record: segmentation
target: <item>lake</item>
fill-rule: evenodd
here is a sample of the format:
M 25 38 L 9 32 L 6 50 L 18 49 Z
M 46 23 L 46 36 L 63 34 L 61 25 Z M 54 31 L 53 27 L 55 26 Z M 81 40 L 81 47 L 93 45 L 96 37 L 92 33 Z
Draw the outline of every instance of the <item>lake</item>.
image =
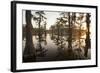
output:
M 43 35 L 42 34 L 41 39 L 39 39 L 39 38 L 37 35 L 33 35 L 33 39 L 32 37 L 33 41 L 34 48 L 36 51 L 36 55 L 35 53 L 36 58 L 36 62 L 52 61 L 56 61 L 71 60 L 83 60 L 90 59 L 91 57 L 91 49 L 88 49 L 88 56 L 86 57 L 84 56 L 85 50 L 84 52 L 85 44 L 85 35 L 80 38 L 83 38 L 79 40 L 76 36 L 76 38 L 73 38 L 72 43 L 70 44 L 72 44 L 71 48 L 68 48 L 68 36 L 61 36 L 49 34 L 45 35 L 47 36 Z M 23 51 L 24 53 L 25 44 L 26 40 L 24 38 L 23 43 L 22 47 L 23 45 Z

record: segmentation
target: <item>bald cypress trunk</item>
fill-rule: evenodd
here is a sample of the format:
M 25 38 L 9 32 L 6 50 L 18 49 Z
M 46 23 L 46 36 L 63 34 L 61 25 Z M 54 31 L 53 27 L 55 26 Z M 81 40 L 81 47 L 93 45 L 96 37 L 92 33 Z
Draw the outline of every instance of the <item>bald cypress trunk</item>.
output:
M 26 21 L 26 41 L 24 53 L 23 57 L 23 61 L 26 62 L 30 62 L 35 61 L 35 49 L 33 43 L 32 34 L 32 30 L 31 17 L 31 11 L 27 10 L 26 11 L 26 15 L 25 13 Z
M 87 57 L 89 47 L 90 48 L 91 48 L 91 44 L 90 37 L 90 21 L 91 23 L 90 19 L 90 15 L 91 14 L 87 13 L 86 18 L 86 22 L 87 26 L 86 24 L 87 28 L 86 37 L 85 42 L 86 46 L 85 44 L 85 54 L 83 54 Z
M 68 17 L 69 28 L 68 31 L 69 32 L 68 41 L 68 48 L 71 52 L 72 48 L 72 31 L 71 24 L 72 26 L 71 22 L 70 11 L 68 14 L 69 19 Z

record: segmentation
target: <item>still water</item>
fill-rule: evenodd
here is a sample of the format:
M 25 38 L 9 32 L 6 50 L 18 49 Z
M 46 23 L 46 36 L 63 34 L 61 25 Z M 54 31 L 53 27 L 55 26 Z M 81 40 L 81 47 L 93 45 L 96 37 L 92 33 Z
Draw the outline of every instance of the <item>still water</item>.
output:
M 36 51 L 36 62 L 49 61 L 54 61 L 69 60 L 79 60 L 90 59 L 91 57 L 91 53 L 89 48 L 88 50 L 88 55 L 86 58 L 84 55 L 85 39 L 81 39 L 79 40 L 76 38 L 72 40 L 72 49 L 69 49 L 68 46 L 68 37 L 64 36 L 60 36 L 58 37 L 57 35 L 47 34 L 45 37 L 44 34 L 41 38 L 40 42 L 39 39 L 39 37 L 35 35 L 33 35 L 33 41 L 34 47 Z M 25 44 L 26 40 L 24 38 L 23 43 L 23 51 L 24 53 Z

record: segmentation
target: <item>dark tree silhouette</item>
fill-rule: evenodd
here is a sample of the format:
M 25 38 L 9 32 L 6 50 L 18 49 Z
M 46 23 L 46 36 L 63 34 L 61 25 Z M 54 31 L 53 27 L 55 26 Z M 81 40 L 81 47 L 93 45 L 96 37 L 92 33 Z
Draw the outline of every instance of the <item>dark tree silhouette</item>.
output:
M 83 54 L 87 57 L 89 47 L 90 49 L 91 47 L 90 34 L 90 21 L 91 23 L 90 18 L 91 15 L 88 13 L 86 15 L 86 22 L 87 26 L 86 24 L 87 28 L 86 37 L 85 42 L 86 46 L 85 44 L 85 54 Z
M 57 37 L 58 35 L 57 42 L 59 40 L 60 32 L 60 22 L 57 22 L 56 27 L 57 25 L 57 30 L 56 28 L 57 32 Z
M 35 50 L 32 37 L 32 30 L 31 17 L 32 17 L 31 12 L 30 10 L 26 10 L 26 16 L 25 14 L 26 18 L 26 41 L 24 53 L 23 57 L 23 61 L 26 62 L 28 61 L 29 62 L 35 61 L 36 59 L 35 54 Z
M 71 17 L 71 12 L 63 12 L 60 14 L 64 16 L 62 18 L 63 20 L 62 21 L 63 25 L 66 25 L 66 22 L 68 22 L 68 47 L 69 51 L 72 50 L 72 29 L 73 21 L 75 18 L 75 16 L 73 16 L 73 12 Z M 65 19 L 67 20 L 64 20 Z
M 51 31 L 51 40 L 55 39 L 54 38 L 54 35 L 55 31 L 54 33 L 55 27 L 54 25 L 51 25 L 50 29 Z
M 42 44 L 41 45 L 42 41 L 45 41 L 45 44 L 46 44 L 46 21 L 44 22 L 44 27 L 43 27 L 43 25 L 41 25 L 42 23 L 41 22 L 44 21 L 45 19 L 48 19 L 44 16 L 45 14 L 44 11 L 38 11 L 34 13 L 38 15 L 38 17 L 36 17 L 36 20 L 38 25 L 38 37 L 40 38 L 38 39 L 38 45 L 37 45 L 37 49 L 36 48 L 37 56 L 41 57 L 42 56 L 42 57 L 45 56 L 45 53 L 47 50 L 45 48 L 43 48 Z M 42 36 L 44 32 L 42 31 L 45 30 L 45 37 L 42 37 Z M 44 28 L 45 28 L 45 29 Z
M 39 39 L 41 39 L 42 33 L 41 31 L 40 28 L 41 28 L 41 23 L 44 19 L 48 19 L 44 16 L 45 14 L 44 11 L 39 11 L 35 13 L 40 17 L 37 18 L 37 21 L 38 21 L 38 28 L 40 29 L 38 30 L 38 36 L 39 36 Z M 39 41 L 40 41 L 40 40 Z
M 68 22 L 69 26 L 68 33 L 69 31 L 68 35 L 69 33 L 68 42 L 68 49 L 71 50 L 72 50 L 72 32 L 71 25 L 72 27 L 71 22 L 70 12 L 68 12 Z
M 46 33 L 46 26 L 47 24 L 45 20 L 44 25 L 44 33 L 46 38 L 47 31 Z

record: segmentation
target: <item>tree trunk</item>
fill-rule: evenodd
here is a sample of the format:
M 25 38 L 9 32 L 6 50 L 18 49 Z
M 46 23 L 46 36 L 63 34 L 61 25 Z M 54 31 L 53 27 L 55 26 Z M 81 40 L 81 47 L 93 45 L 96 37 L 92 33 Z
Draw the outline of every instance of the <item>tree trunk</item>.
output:
M 71 23 L 70 19 L 71 21 L 70 14 L 69 12 L 68 15 L 69 18 L 68 19 L 69 27 L 68 32 L 69 32 L 68 43 L 68 49 L 71 50 L 72 50 L 72 32 Z
M 32 62 L 36 60 L 35 53 L 35 49 L 33 43 L 32 34 L 32 30 L 31 17 L 31 11 L 27 10 L 26 11 L 26 16 L 25 14 L 26 18 L 26 42 L 25 47 L 24 54 L 23 58 L 24 62 Z
M 47 35 L 46 28 L 46 22 L 44 25 L 44 31 L 45 37 Z
M 88 32 L 87 30 L 86 34 L 85 45 L 86 43 L 85 48 L 85 54 L 83 54 L 87 57 L 89 47 L 90 49 L 91 47 L 90 35 L 90 14 L 88 13 L 87 12 L 86 19 L 87 28 Z

